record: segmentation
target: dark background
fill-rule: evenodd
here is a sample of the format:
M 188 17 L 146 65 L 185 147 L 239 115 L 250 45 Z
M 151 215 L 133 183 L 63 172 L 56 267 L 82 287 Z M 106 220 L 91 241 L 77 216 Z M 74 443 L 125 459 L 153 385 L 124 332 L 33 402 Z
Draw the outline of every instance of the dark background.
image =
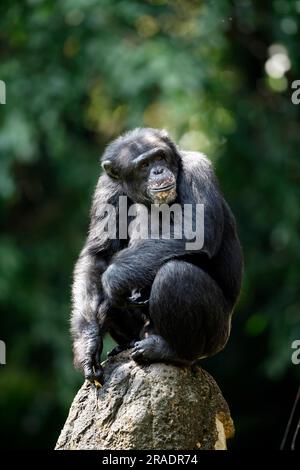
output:
M 0 15 L 0 79 L 6 82 L 8 103 L 0 106 L 0 306 L 1 310 L 0 337 L 7 344 L 7 365 L 0 367 L 0 447 L 53 448 L 73 397 L 83 378 L 73 370 L 69 332 L 70 292 L 73 266 L 86 234 L 91 196 L 100 171 L 99 158 L 106 144 L 124 130 L 139 126 L 165 128 L 184 149 L 203 151 L 212 159 L 224 193 L 236 216 L 245 255 L 246 269 L 242 295 L 234 319 L 230 342 L 224 351 L 203 365 L 217 380 L 230 406 L 236 426 L 236 436 L 230 446 L 235 449 L 279 447 L 299 382 L 300 368 L 291 363 L 291 341 L 300 338 L 299 256 L 300 250 L 300 159 L 299 107 L 291 102 L 293 80 L 300 79 L 300 1 L 287 0 L 183 1 L 151 0 L 146 1 L 68 0 L 57 2 L 46 0 L 2 1 Z

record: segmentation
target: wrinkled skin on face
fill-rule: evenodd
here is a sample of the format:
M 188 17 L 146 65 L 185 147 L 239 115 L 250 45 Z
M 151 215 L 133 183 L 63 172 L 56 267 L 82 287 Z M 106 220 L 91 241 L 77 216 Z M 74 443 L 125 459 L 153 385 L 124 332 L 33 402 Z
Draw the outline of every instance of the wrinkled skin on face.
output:
M 150 200 L 155 203 L 170 203 L 174 201 L 176 197 L 176 174 L 168 167 L 168 163 L 164 157 L 164 153 L 159 153 L 158 153 L 157 157 L 150 158 L 150 160 L 145 164 L 149 166 L 149 171 L 147 177 L 147 192 Z M 157 151 L 161 152 L 161 150 Z
M 178 171 L 178 163 L 176 149 L 170 147 L 167 142 L 155 135 L 148 134 L 138 142 L 128 142 L 127 146 L 123 141 L 121 150 L 116 149 L 113 155 L 102 163 L 103 168 L 110 177 L 118 181 L 122 184 L 124 191 L 130 198 L 136 202 L 147 204 L 152 204 L 171 203 L 175 200 L 177 195 L 176 186 Z

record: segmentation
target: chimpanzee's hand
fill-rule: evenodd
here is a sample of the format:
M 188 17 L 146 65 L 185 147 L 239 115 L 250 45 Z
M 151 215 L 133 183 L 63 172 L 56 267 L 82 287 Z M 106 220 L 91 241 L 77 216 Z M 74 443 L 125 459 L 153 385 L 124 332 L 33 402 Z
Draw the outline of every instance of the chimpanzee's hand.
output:
M 100 362 L 101 355 L 103 347 L 103 341 L 102 336 L 96 328 L 91 327 L 89 328 L 85 328 L 80 338 L 74 341 L 74 359 L 75 365 L 83 370 L 85 379 L 97 385 L 97 383 L 102 384 L 103 382 L 103 369 Z

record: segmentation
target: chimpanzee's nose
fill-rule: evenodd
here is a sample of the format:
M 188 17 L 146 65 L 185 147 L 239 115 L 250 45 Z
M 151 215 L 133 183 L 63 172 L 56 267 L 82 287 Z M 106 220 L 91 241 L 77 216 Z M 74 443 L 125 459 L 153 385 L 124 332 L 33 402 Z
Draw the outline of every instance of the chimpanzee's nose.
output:
M 156 175 L 162 174 L 164 170 L 165 169 L 161 167 L 157 167 L 153 169 L 153 174 Z

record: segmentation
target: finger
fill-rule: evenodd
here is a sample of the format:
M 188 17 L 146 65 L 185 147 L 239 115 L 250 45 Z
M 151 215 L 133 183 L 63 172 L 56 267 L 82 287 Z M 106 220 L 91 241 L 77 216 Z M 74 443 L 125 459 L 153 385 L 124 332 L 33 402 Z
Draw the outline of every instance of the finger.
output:
M 84 373 L 85 379 L 92 383 L 94 382 L 95 376 L 93 368 L 91 364 L 89 363 L 84 366 Z

